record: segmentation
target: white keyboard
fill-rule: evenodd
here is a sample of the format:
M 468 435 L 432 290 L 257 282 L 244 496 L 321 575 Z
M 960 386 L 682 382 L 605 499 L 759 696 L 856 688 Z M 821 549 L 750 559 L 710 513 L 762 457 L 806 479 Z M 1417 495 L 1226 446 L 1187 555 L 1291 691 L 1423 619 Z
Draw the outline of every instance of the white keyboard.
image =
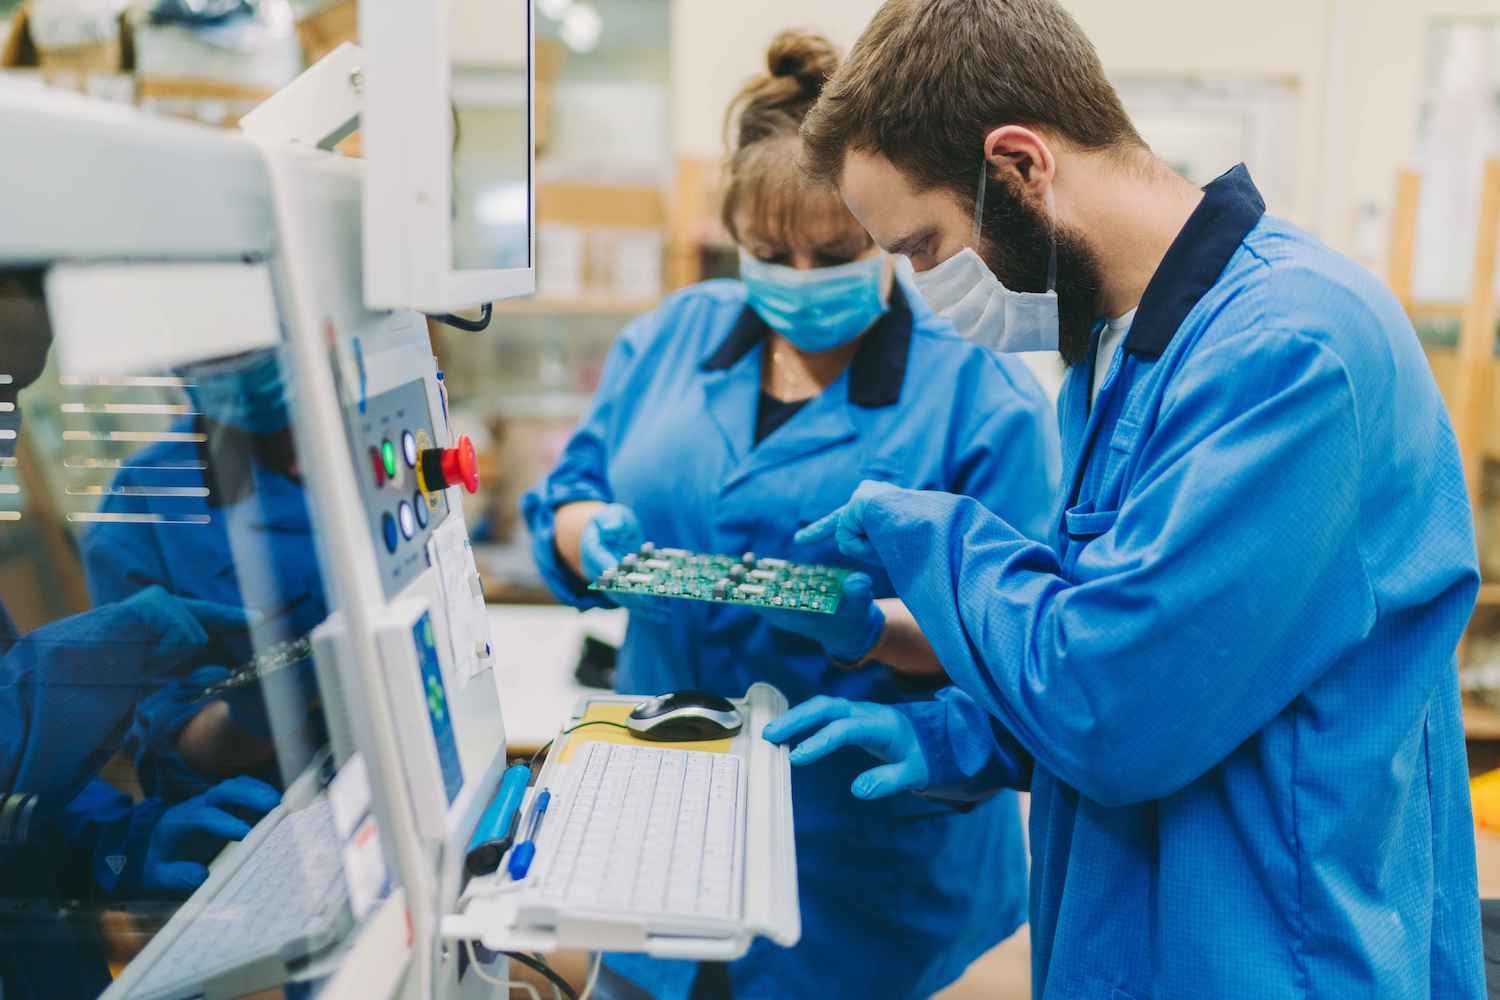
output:
M 739 757 L 729 754 L 593 742 L 581 748 L 569 766 L 570 777 L 561 800 L 550 807 L 537 848 L 535 901 L 555 908 L 625 910 L 644 915 L 734 919 L 739 915 L 742 874 L 740 819 L 743 790 Z
M 267 957 L 296 958 L 320 949 L 336 937 L 347 915 L 345 886 L 339 854 L 341 846 L 328 798 L 321 796 L 303 809 L 284 815 L 185 929 L 155 960 L 146 975 L 129 994 L 133 997 L 171 997 L 201 993 L 204 981 Z

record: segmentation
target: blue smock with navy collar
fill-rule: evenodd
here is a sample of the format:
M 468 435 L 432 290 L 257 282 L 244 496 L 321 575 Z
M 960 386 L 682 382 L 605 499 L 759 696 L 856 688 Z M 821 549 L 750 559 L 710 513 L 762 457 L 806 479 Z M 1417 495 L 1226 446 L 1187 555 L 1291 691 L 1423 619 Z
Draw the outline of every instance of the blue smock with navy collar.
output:
M 872 500 L 863 527 L 957 686 L 911 712 L 931 753 L 935 793 L 970 799 L 997 785 L 1031 788 L 1033 994 L 1045 1000 L 1172 1000 L 1190 997 L 1483 997 L 1475 855 L 1455 650 L 1479 586 L 1473 524 L 1453 432 L 1417 338 L 1398 303 L 1370 273 L 1269 215 L 1242 166 L 1214 182 L 1159 268 L 1092 407 L 1090 364 L 1072 370 L 1059 400 L 1068 496 L 1045 546 L 970 499 L 913 491 Z
M 971 495 L 1040 539 L 1056 503 L 1059 461 L 1054 417 L 1038 384 L 1022 365 L 960 340 L 901 283 L 893 290 L 889 312 L 867 335 L 845 374 L 757 445 L 754 440 L 766 326 L 747 305 L 743 284 L 718 279 L 687 289 L 626 328 L 611 351 L 595 400 L 549 476 L 522 501 L 538 566 L 559 599 L 585 609 L 602 603 L 560 560 L 554 548 L 553 511 L 567 502 L 620 501 L 635 510 L 647 539 L 693 550 L 840 562 L 836 549 L 800 550 L 791 542 L 796 530 L 840 502 L 866 477 Z M 871 759 L 852 751 L 794 775 L 794 797 L 803 935 L 790 951 L 761 940 L 730 970 L 735 997 L 926 996 L 961 974 L 969 962 L 1014 931 L 1025 918 L 1025 860 L 1016 799 L 1010 795 L 961 816 L 942 804 L 913 799 L 865 804 L 848 795 L 849 784 Z M 814 642 L 774 629 L 747 608 L 663 600 L 664 622 L 633 617 L 619 658 L 619 690 L 643 694 L 693 687 L 738 697 L 756 680 L 775 684 L 794 704 L 819 693 L 886 702 L 930 697 L 931 688 L 912 685 L 878 664 L 855 672 L 838 668 Z M 611 954 L 608 965 L 662 1000 L 689 996 L 695 965 Z M 875 579 L 877 596 L 891 595 L 889 580 Z

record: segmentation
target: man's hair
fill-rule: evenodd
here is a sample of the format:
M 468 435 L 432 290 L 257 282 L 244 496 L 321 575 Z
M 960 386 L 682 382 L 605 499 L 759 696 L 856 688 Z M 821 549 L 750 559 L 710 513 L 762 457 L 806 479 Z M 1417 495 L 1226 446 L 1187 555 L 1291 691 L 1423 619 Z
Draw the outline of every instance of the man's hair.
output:
M 838 184 L 848 151 L 884 155 L 922 191 L 941 186 L 960 194 L 974 190 L 983 156 L 983 140 L 990 130 L 1001 125 L 1019 125 L 1043 130 L 1085 150 L 1145 147 L 1104 72 L 1095 47 L 1057 0 L 886 0 L 826 87 L 802 125 L 805 170 L 817 181 Z

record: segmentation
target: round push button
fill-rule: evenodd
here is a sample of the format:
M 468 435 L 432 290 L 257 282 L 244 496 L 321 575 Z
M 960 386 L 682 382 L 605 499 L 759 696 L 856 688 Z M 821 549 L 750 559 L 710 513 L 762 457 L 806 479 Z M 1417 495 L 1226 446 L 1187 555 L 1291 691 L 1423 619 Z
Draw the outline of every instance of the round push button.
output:
M 383 538 L 388 552 L 395 553 L 399 541 L 398 530 L 394 516 L 388 512 L 383 514 L 381 523 Z
M 398 509 L 400 530 L 404 538 L 409 540 L 414 536 L 416 529 L 416 519 L 412 505 L 406 501 L 402 501 Z
M 471 439 L 466 435 L 461 435 L 452 449 L 429 449 L 420 453 L 421 480 L 428 492 L 438 492 L 448 487 L 461 484 L 468 493 L 477 493 L 479 486 L 479 476 L 477 454 Z

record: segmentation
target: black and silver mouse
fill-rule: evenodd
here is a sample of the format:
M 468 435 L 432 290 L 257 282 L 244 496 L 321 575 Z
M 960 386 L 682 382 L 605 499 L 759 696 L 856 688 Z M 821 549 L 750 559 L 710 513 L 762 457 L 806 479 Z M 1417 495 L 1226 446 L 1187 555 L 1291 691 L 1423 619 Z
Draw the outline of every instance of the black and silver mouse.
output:
M 720 739 L 738 734 L 742 726 L 742 716 L 729 700 L 712 693 L 698 690 L 683 690 L 656 696 L 637 705 L 625 720 L 626 727 L 643 740 L 667 742 L 677 742 Z

